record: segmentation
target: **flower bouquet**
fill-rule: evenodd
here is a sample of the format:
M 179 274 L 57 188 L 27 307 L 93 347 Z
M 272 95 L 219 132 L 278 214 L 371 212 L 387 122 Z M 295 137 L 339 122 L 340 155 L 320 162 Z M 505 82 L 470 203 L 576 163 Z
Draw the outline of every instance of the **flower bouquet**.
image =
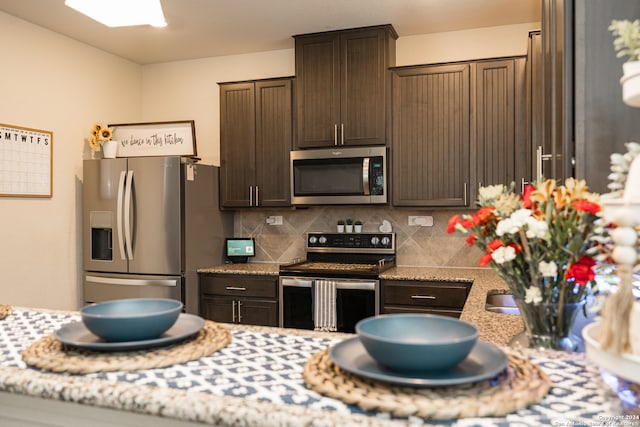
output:
M 468 235 L 466 243 L 480 248 L 485 252 L 479 262 L 480 266 L 491 266 L 508 285 L 520 309 L 530 346 L 558 349 L 569 348 L 567 338 L 579 309 L 585 310 L 585 301 L 595 286 L 594 259 L 587 253 L 592 244 L 591 238 L 595 233 L 601 207 L 598 194 L 588 192 L 585 181 L 568 178 L 562 186 L 557 186 L 555 180 L 547 180 L 525 187 L 522 196 L 503 185 L 480 187 L 478 203 L 480 207 L 476 213 L 451 216 L 447 229 L 449 234 L 457 231 Z
M 110 128 L 99 123 L 95 123 L 91 130 L 89 138 L 89 146 L 94 151 L 98 151 L 102 146 L 104 158 L 111 158 L 115 157 L 117 145 L 111 140 L 112 136 L 112 131 Z

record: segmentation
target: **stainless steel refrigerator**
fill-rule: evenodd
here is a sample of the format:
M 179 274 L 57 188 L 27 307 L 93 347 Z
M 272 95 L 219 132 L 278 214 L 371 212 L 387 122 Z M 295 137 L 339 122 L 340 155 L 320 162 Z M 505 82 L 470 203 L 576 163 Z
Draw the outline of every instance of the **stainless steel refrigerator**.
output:
M 184 302 L 187 313 L 199 314 L 199 303 L 197 269 L 224 263 L 223 249 L 225 238 L 233 235 L 233 220 L 230 212 L 220 212 L 218 202 L 218 168 L 194 163 L 191 159 L 176 157 L 136 157 L 84 161 L 83 180 L 83 260 L 84 264 L 83 297 L 85 303 L 89 303 L 124 298 L 151 297 L 175 298 Z

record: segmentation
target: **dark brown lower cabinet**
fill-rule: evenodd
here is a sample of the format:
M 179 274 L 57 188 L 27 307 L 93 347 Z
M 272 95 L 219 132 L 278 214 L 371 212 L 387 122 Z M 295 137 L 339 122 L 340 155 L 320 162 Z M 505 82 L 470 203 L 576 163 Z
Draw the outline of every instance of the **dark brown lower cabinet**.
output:
M 199 275 L 200 289 L 200 315 L 206 319 L 219 322 L 266 326 L 278 326 L 277 278 L 227 274 L 218 275 L 205 273 Z
M 459 318 L 467 298 L 471 285 L 471 283 L 457 282 L 418 281 L 410 280 L 385 280 L 381 281 L 382 302 L 381 313 L 385 314 L 400 313 L 425 313 L 442 315 Z

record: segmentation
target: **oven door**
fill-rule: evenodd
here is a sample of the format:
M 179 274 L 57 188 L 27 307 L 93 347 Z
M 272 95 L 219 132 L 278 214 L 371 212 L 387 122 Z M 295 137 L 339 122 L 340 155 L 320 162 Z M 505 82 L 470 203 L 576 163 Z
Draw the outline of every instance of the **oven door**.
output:
M 336 292 L 337 332 L 355 332 L 355 325 L 362 319 L 379 314 L 379 280 L 331 279 L 336 281 Z M 312 287 L 314 281 L 321 278 L 285 277 L 279 278 L 279 323 L 280 327 L 314 330 Z

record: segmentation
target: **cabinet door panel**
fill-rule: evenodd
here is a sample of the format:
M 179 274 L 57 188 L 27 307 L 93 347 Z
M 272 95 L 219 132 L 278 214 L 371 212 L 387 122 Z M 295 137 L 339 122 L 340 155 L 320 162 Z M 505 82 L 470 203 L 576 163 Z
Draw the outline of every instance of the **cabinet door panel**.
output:
M 338 36 L 332 33 L 301 37 L 295 39 L 297 86 L 296 90 L 297 106 L 297 131 L 296 146 L 300 148 L 331 146 L 336 142 L 336 134 L 340 119 L 340 108 L 339 53 L 340 45 Z
M 278 326 L 278 309 L 276 301 L 269 301 L 246 299 L 238 300 L 239 323 L 244 324 L 266 326 Z
M 340 124 L 341 142 L 345 145 L 382 145 L 386 144 L 385 105 L 388 101 L 385 96 L 385 86 L 388 81 L 388 72 L 385 57 L 385 30 L 378 30 L 347 32 L 341 36 L 341 119 Z
M 256 163 L 256 182 L 259 188 L 257 206 L 290 206 L 290 192 L 289 154 L 292 147 L 292 81 L 288 79 L 256 82 L 256 139 L 255 143 Z
M 483 186 L 499 184 L 508 184 L 515 180 L 515 65 L 514 60 L 481 62 L 474 65 L 475 73 L 475 112 L 473 116 L 475 127 L 473 148 L 476 152 L 474 158 L 476 163 L 478 184 Z
M 221 155 L 220 186 L 222 199 L 221 203 L 223 207 L 250 207 L 251 189 L 255 180 L 255 152 L 254 148 L 255 140 L 255 92 L 253 83 L 220 84 L 220 145 Z
M 233 315 L 234 308 L 233 306 L 234 302 L 232 298 L 226 297 L 209 297 L 201 299 L 201 315 L 203 318 L 217 322 L 229 323 L 233 323 L 234 320 Z
M 394 74 L 393 163 L 393 204 L 397 206 L 468 206 L 469 160 L 470 139 L 469 134 L 469 64 L 457 64 L 444 66 L 427 66 L 396 70 Z

